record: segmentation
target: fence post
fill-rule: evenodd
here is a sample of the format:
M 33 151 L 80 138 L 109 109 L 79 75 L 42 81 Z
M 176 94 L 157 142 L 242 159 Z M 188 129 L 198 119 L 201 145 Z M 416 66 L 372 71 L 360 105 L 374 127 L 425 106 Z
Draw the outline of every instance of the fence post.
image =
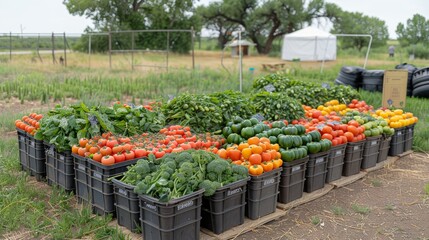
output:
M 134 46 L 135 42 L 134 39 L 135 35 L 134 34 L 134 30 L 132 33 L 132 46 L 131 57 L 131 61 L 132 69 L 134 72 Z
M 192 57 L 192 69 L 195 70 L 195 65 L 194 50 L 194 40 L 195 34 L 193 26 L 191 28 L 191 41 Z
M 55 55 L 55 45 L 54 34 L 52 31 L 52 38 L 51 36 L 52 46 L 52 56 L 53 64 L 57 63 L 56 62 Z
M 66 39 L 66 34 L 65 31 L 63 36 L 64 40 L 64 66 L 67 67 L 67 61 L 66 46 L 66 42 L 67 44 Z
M 167 31 L 167 48 L 166 63 L 167 73 L 169 69 L 169 45 L 170 33 L 171 32 Z
M 91 62 L 91 40 L 92 34 L 90 33 L 88 33 L 89 35 L 88 49 L 89 57 L 88 55 L 89 59 L 89 69 L 91 68 L 91 64 L 90 66 Z
M 111 53 L 111 32 L 109 28 L 109 36 L 108 34 L 109 40 L 108 39 L 109 47 L 109 67 L 111 71 L 112 68 Z
M 9 51 L 10 55 L 9 53 L 10 57 L 10 61 L 12 61 L 12 35 L 10 31 L 9 40 Z

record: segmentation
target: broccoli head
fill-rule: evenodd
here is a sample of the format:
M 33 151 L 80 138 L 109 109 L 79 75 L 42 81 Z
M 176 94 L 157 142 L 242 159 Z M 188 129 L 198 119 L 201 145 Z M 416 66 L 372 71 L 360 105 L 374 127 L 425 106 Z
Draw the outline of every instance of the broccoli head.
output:
M 221 187 L 221 184 L 217 182 L 208 180 L 206 179 L 199 184 L 199 188 L 201 189 L 205 189 L 204 194 L 204 196 L 208 196 L 207 197 L 211 196 L 215 193 L 217 189 Z

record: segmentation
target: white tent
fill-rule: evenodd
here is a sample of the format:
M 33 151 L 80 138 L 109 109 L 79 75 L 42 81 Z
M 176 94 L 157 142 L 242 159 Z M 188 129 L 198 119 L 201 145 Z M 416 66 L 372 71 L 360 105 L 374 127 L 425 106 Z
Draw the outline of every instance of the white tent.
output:
M 301 61 L 311 61 L 332 60 L 336 60 L 336 36 L 313 27 L 308 27 L 286 35 L 285 34 L 282 49 L 282 60 L 293 60 L 298 59 Z

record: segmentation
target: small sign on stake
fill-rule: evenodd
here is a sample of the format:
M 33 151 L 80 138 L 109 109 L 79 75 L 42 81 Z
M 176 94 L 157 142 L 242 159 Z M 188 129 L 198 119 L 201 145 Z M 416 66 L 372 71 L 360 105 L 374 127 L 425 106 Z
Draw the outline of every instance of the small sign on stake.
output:
M 264 89 L 268 92 L 274 92 L 276 90 L 274 86 L 271 84 L 269 84 L 265 86 Z
M 264 120 L 264 116 L 262 114 L 258 113 L 252 116 L 252 118 L 254 118 L 258 120 L 260 122 L 262 122 Z

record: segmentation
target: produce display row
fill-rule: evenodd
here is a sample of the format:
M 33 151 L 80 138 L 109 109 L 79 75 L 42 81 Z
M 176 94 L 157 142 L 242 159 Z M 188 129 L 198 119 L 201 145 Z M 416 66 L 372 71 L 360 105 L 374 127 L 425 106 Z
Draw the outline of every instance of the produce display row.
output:
M 46 176 L 49 185 L 58 185 L 66 190 L 75 192 L 79 202 L 90 204 L 94 213 L 101 215 L 111 214 L 118 219 L 118 223 L 134 231 L 141 231 L 145 239 L 172 239 L 185 236 L 190 239 L 199 239 L 200 226 L 219 234 L 244 223 L 244 218 L 257 219 L 275 212 L 277 203 L 288 203 L 302 197 L 303 192 L 311 192 L 323 188 L 325 184 L 375 166 L 379 162 L 386 160 L 387 155 L 397 155 L 411 148 L 414 126 L 418 120 L 412 113 L 405 113 L 400 109 L 374 109 L 363 101 L 352 99 L 344 103 L 344 99 L 330 99 L 317 105 L 305 105 L 280 93 L 261 92 L 252 96 L 260 102 L 249 107 L 235 92 L 225 92 L 208 96 L 183 94 L 165 103 L 153 103 L 150 108 L 116 103 L 111 107 L 76 105 L 69 107 L 57 107 L 44 116 L 32 114 L 16 122 L 20 152 L 21 165 L 40 180 Z M 299 87 L 298 82 L 288 81 L 291 87 Z M 279 90 L 282 85 L 273 82 Z M 235 104 L 244 108 L 234 109 Z M 278 78 L 271 76 L 270 81 Z

